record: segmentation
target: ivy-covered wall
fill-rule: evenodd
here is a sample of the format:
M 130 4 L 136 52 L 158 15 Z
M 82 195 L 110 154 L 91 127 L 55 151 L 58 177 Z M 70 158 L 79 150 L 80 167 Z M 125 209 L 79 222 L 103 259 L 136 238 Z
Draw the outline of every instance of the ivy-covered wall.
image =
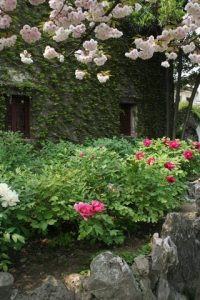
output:
M 54 139 L 63 138 L 75 141 L 81 141 L 88 137 L 100 137 L 105 136 L 109 137 L 120 134 L 119 130 L 120 100 L 130 102 L 130 100 L 136 104 L 137 110 L 137 131 L 139 136 L 155 137 L 164 135 L 166 122 L 165 115 L 165 71 L 160 65 L 160 57 L 155 57 L 149 61 L 141 61 L 133 62 L 125 58 L 122 59 L 116 52 L 112 62 L 108 63 L 108 67 L 111 71 L 112 75 L 110 80 L 105 84 L 99 84 L 93 71 L 87 80 L 79 81 L 74 78 L 74 71 L 76 67 L 76 63 L 67 62 L 63 65 L 56 63 L 46 62 L 41 58 L 38 65 L 30 66 L 25 66 L 19 61 L 14 66 L 15 74 L 14 78 L 20 74 L 24 74 L 25 79 L 18 82 L 13 79 L 13 73 L 9 71 L 14 69 L 10 61 L 3 65 L 0 79 L 1 81 L 0 116 L 0 129 L 5 129 L 5 94 L 11 94 L 16 91 L 20 94 L 27 95 L 31 98 L 31 137 L 38 139 L 52 138 Z
M 100 84 L 96 78 L 96 74 L 99 70 L 98 67 L 89 66 L 89 75 L 86 80 L 81 81 L 75 80 L 74 71 L 79 67 L 73 55 L 65 59 L 64 64 L 56 61 L 48 61 L 43 58 L 44 49 L 46 45 L 57 47 L 57 45 L 46 36 L 38 43 L 28 46 L 28 50 L 33 55 L 34 65 L 24 65 L 20 60 L 19 53 L 26 49 L 27 45 L 19 37 L 16 47 L 0 52 L 0 129 L 5 129 L 5 117 L 6 105 L 4 96 L 16 92 L 23 95 L 28 95 L 31 99 L 31 137 L 37 139 L 51 138 L 56 139 L 63 138 L 75 141 L 81 141 L 88 137 L 116 136 L 120 134 L 119 130 L 120 102 L 133 102 L 136 106 L 138 124 L 137 129 L 138 135 L 153 137 L 165 135 L 165 70 L 160 65 L 161 59 L 159 55 L 148 61 L 139 61 L 134 62 L 123 55 L 131 46 L 133 32 L 127 26 L 128 35 L 121 40 L 113 40 L 109 41 L 106 52 L 113 57 L 105 65 L 102 69 L 111 71 L 110 80 L 104 84 Z M 19 11 L 18 18 L 12 22 L 13 30 L 17 30 L 26 23 L 31 25 L 40 24 L 42 19 L 47 13 L 47 6 L 33 7 L 26 1 L 22 0 L 19 4 Z M 74 44 L 71 40 L 59 44 L 59 52 L 65 54 L 69 53 Z M 20 76 L 21 80 L 14 80 Z M 20 15 L 23 8 L 23 16 Z M 27 21 L 23 20 L 26 15 Z M 82 68 L 87 68 L 83 64 Z

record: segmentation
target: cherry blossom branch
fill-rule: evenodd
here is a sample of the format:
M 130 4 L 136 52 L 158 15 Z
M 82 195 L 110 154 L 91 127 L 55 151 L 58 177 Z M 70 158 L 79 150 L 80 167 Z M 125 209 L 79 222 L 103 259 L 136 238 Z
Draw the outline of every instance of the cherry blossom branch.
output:
M 95 25 L 84 35 L 79 43 L 76 47 L 76 48 L 71 51 L 66 57 L 67 58 L 68 58 L 78 50 L 79 50 L 79 49 L 82 45 L 85 40 L 93 33 L 98 24 L 99 23 L 95 23 Z M 122 0 L 116 0 L 113 4 L 104 15 L 104 17 L 109 15 L 113 10 L 121 1 Z

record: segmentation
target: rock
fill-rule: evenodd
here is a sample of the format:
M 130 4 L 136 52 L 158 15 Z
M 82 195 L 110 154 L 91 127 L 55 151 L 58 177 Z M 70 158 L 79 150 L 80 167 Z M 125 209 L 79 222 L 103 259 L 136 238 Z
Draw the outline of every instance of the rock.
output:
M 138 288 L 137 283 L 127 263 L 123 261 L 120 257 L 114 255 L 110 252 L 105 252 L 95 257 L 91 264 L 91 270 L 90 277 L 86 281 L 83 287 L 91 296 L 91 299 L 102 300 L 142 300 L 142 296 L 141 292 Z M 82 298 L 84 300 L 86 299 Z
M 197 288 L 199 284 L 200 280 L 200 218 L 198 218 L 196 213 L 171 213 L 167 215 L 164 225 L 162 229 L 162 237 L 170 236 L 177 248 L 179 262 L 174 268 L 169 270 L 167 278 L 171 286 L 178 292 L 182 293 L 184 292 L 189 298 L 194 299 L 197 292 Z
M 37 288 L 24 294 L 20 294 L 14 299 L 17 300 L 74 300 L 75 298 L 74 293 L 68 290 L 65 286 L 61 281 L 57 280 L 52 276 L 48 276 L 40 287 Z
M 188 194 L 187 199 L 191 201 L 195 201 L 196 205 L 196 208 L 199 213 L 200 211 L 200 178 L 192 182 L 189 182 L 188 185 Z
M 157 271 L 160 275 L 161 273 L 165 274 L 168 273 L 168 269 L 172 268 L 178 264 L 178 257 L 176 245 L 173 242 L 170 236 L 165 237 L 167 238 L 162 239 L 154 235 L 153 239 L 153 243 L 151 256 L 152 262 L 152 267 L 151 265 L 152 271 Z
M 156 298 L 151 289 L 151 282 L 149 278 L 150 266 L 149 258 L 143 255 L 138 255 L 134 260 L 134 262 L 132 266 L 132 270 L 134 277 L 135 277 L 138 284 L 138 286 L 141 291 L 143 300 L 147 299 L 150 300 L 156 300 Z
M 135 264 L 135 266 L 137 269 L 140 276 L 144 277 L 148 276 L 149 272 L 149 261 L 147 257 L 143 255 L 141 255 L 137 256 L 134 260 Z
M 0 272 L 0 299 L 3 300 L 10 300 L 11 298 L 14 281 L 14 278 L 10 273 L 6 272 Z
M 174 288 L 170 286 L 169 282 L 168 281 L 166 277 L 165 279 L 165 275 L 160 277 L 157 290 L 157 300 L 187 300 L 187 298 L 183 295 L 182 295 L 174 290 Z

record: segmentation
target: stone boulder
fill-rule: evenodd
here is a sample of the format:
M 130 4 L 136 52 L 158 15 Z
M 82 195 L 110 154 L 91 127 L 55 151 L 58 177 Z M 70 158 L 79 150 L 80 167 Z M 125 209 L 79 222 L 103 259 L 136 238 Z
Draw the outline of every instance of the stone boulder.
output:
M 167 273 L 167 278 L 171 286 L 178 292 L 183 293 L 187 295 L 189 299 L 195 299 L 195 296 L 198 292 L 198 288 L 200 281 L 200 219 L 197 214 L 191 212 L 189 213 L 171 213 L 167 215 L 165 222 L 162 229 L 162 237 L 170 236 L 177 248 L 178 258 L 178 264 L 172 269 Z M 200 298 L 196 298 L 196 300 L 199 300 Z
M 142 294 L 138 287 L 138 285 L 129 266 L 119 257 L 115 255 L 108 251 L 103 253 L 99 255 L 92 261 L 91 266 L 91 271 L 90 276 L 85 283 L 83 287 L 91 297 L 90 299 L 103 300 L 142 300 Z
M 10 273 L 4 272 L 0 272 L 0 300 L 10 300 L 11 298 L 12 292 L 13 290 L 14 278 Z
M 52 276 L 48 276 L 44 281 L 42 285 L 35 289 L 26 293 L 22 294 L 18 294 L 14 299 L 15 300 L 74 300 L 75 298 L 74 294 L 73 292 L 68 290 L 62 282 L 56 279 Z

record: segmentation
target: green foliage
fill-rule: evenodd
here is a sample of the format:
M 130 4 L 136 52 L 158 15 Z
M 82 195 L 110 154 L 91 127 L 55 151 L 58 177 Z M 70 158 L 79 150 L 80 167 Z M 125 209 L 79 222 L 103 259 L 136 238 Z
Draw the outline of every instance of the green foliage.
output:
M 90 140 L 88 140 L 84 143 L 86 146 L 101 147 L 105 147 L 109 150 L 117 152 L 121 157 L 125 157 L 126 155 L 130 155 L 133 151 L 134 144 L 134 140 L 132 143 L 127 140 L 128 139 L 122 138 L 112 137 L 114 138 L 102 138 Z
M 148 255 L 150 253 L 151 249 L 151 248 L 150 244 L 145 244 L 139 247 L 134 251 L 120 251 L 114 252 L 114 254 L 119 256 L 124 260 L 125 260 L 127 264 L 132 265 L 134 261 L 135 258 L 140 255 Z
M 17 206 L 5 209 L 1 207 L 1 219 L 0 223 L 1 229 L 0 237 L 2 247 L 0 252 L 6 254 L 9 248 L 18 249 L 23 243 L 25 237 L 26 241 L 36 234 L 48 237 L 49 232 L 53 227 L 61 235 L 52 241 L 52 247 L 65 246 L 74 239 L 85 240 L 92 242 L 101 242 L 108 245 L 123 243 L 126 233 L 134 230 L 136 223 L 151 222 L 156 222 L 167 212 L 180 205 L 185 189 L 185 181 L 190 177 L 200 173 L 199 152 L 190 142 L 181 141 L 180 147 L 172 150 L 164 143 L 162 139 L 152 140 L 152 144 L 148 147 L 144 146 L 141 140 L 135 141 L 133 146 L 129 141 L 118 139 L 93 141 L 85 145 L 76 145 L 62 141 L 55 145 L 51 143 L 44 144 L 44 148 L 26 152 L 26 144 L 18 151 L 20 143 L 13 144 L 13 140 L 19 138 L 18 134 L 10 140 L 15 158 L 15 163 L 9 165 L 9 160 L 1 161 L 0 170 L 0 182 L 9 184 L 19 195 L 20 202 Z M 105 210 L 101 213 L 91 216 L 87 221 L 82 219 L 73 208 L 74 204 L 80 202 L 90 202 L 95 199 L 101 201 L 105 206 Z M 193 150 L 193 160 L 184 159 L 183 150 Z M 175 168 L 170 171 L 163 166 L 166 161 L 174 162 Z M 138 151 L 143 152 L 144 158 L 139 160 L 135 159 L 135 155 Z M 172 183 L 168 183 L 165 178 L 169 175 L 173 175 L 176 181 Z M 28 159 L 24 159 L 25 163 L 21 164 L 20 155 L 24 150 Z M 156 160 L 150 165 L 146 164 L 146 160 L 152 157 Z
M 198 104 L 194 104 L 192 107 L 192 112 L 198 119 L 200 122 L 200 105 Z M 189 102 L 188 104 L 188 101 L 181 101 L 179 106 L 179 110 L 180 112 L 185 111 L 188 106 Z
M 0 131 L 0 163 L 3 163 L 6 170 L 12 170 L 18 167 L 23 165 L 27 165 L 31 163 L 31 158 L 33 154 L 33 148 L 31 144 L 24 141 L 19 133 L 7 132 Z

